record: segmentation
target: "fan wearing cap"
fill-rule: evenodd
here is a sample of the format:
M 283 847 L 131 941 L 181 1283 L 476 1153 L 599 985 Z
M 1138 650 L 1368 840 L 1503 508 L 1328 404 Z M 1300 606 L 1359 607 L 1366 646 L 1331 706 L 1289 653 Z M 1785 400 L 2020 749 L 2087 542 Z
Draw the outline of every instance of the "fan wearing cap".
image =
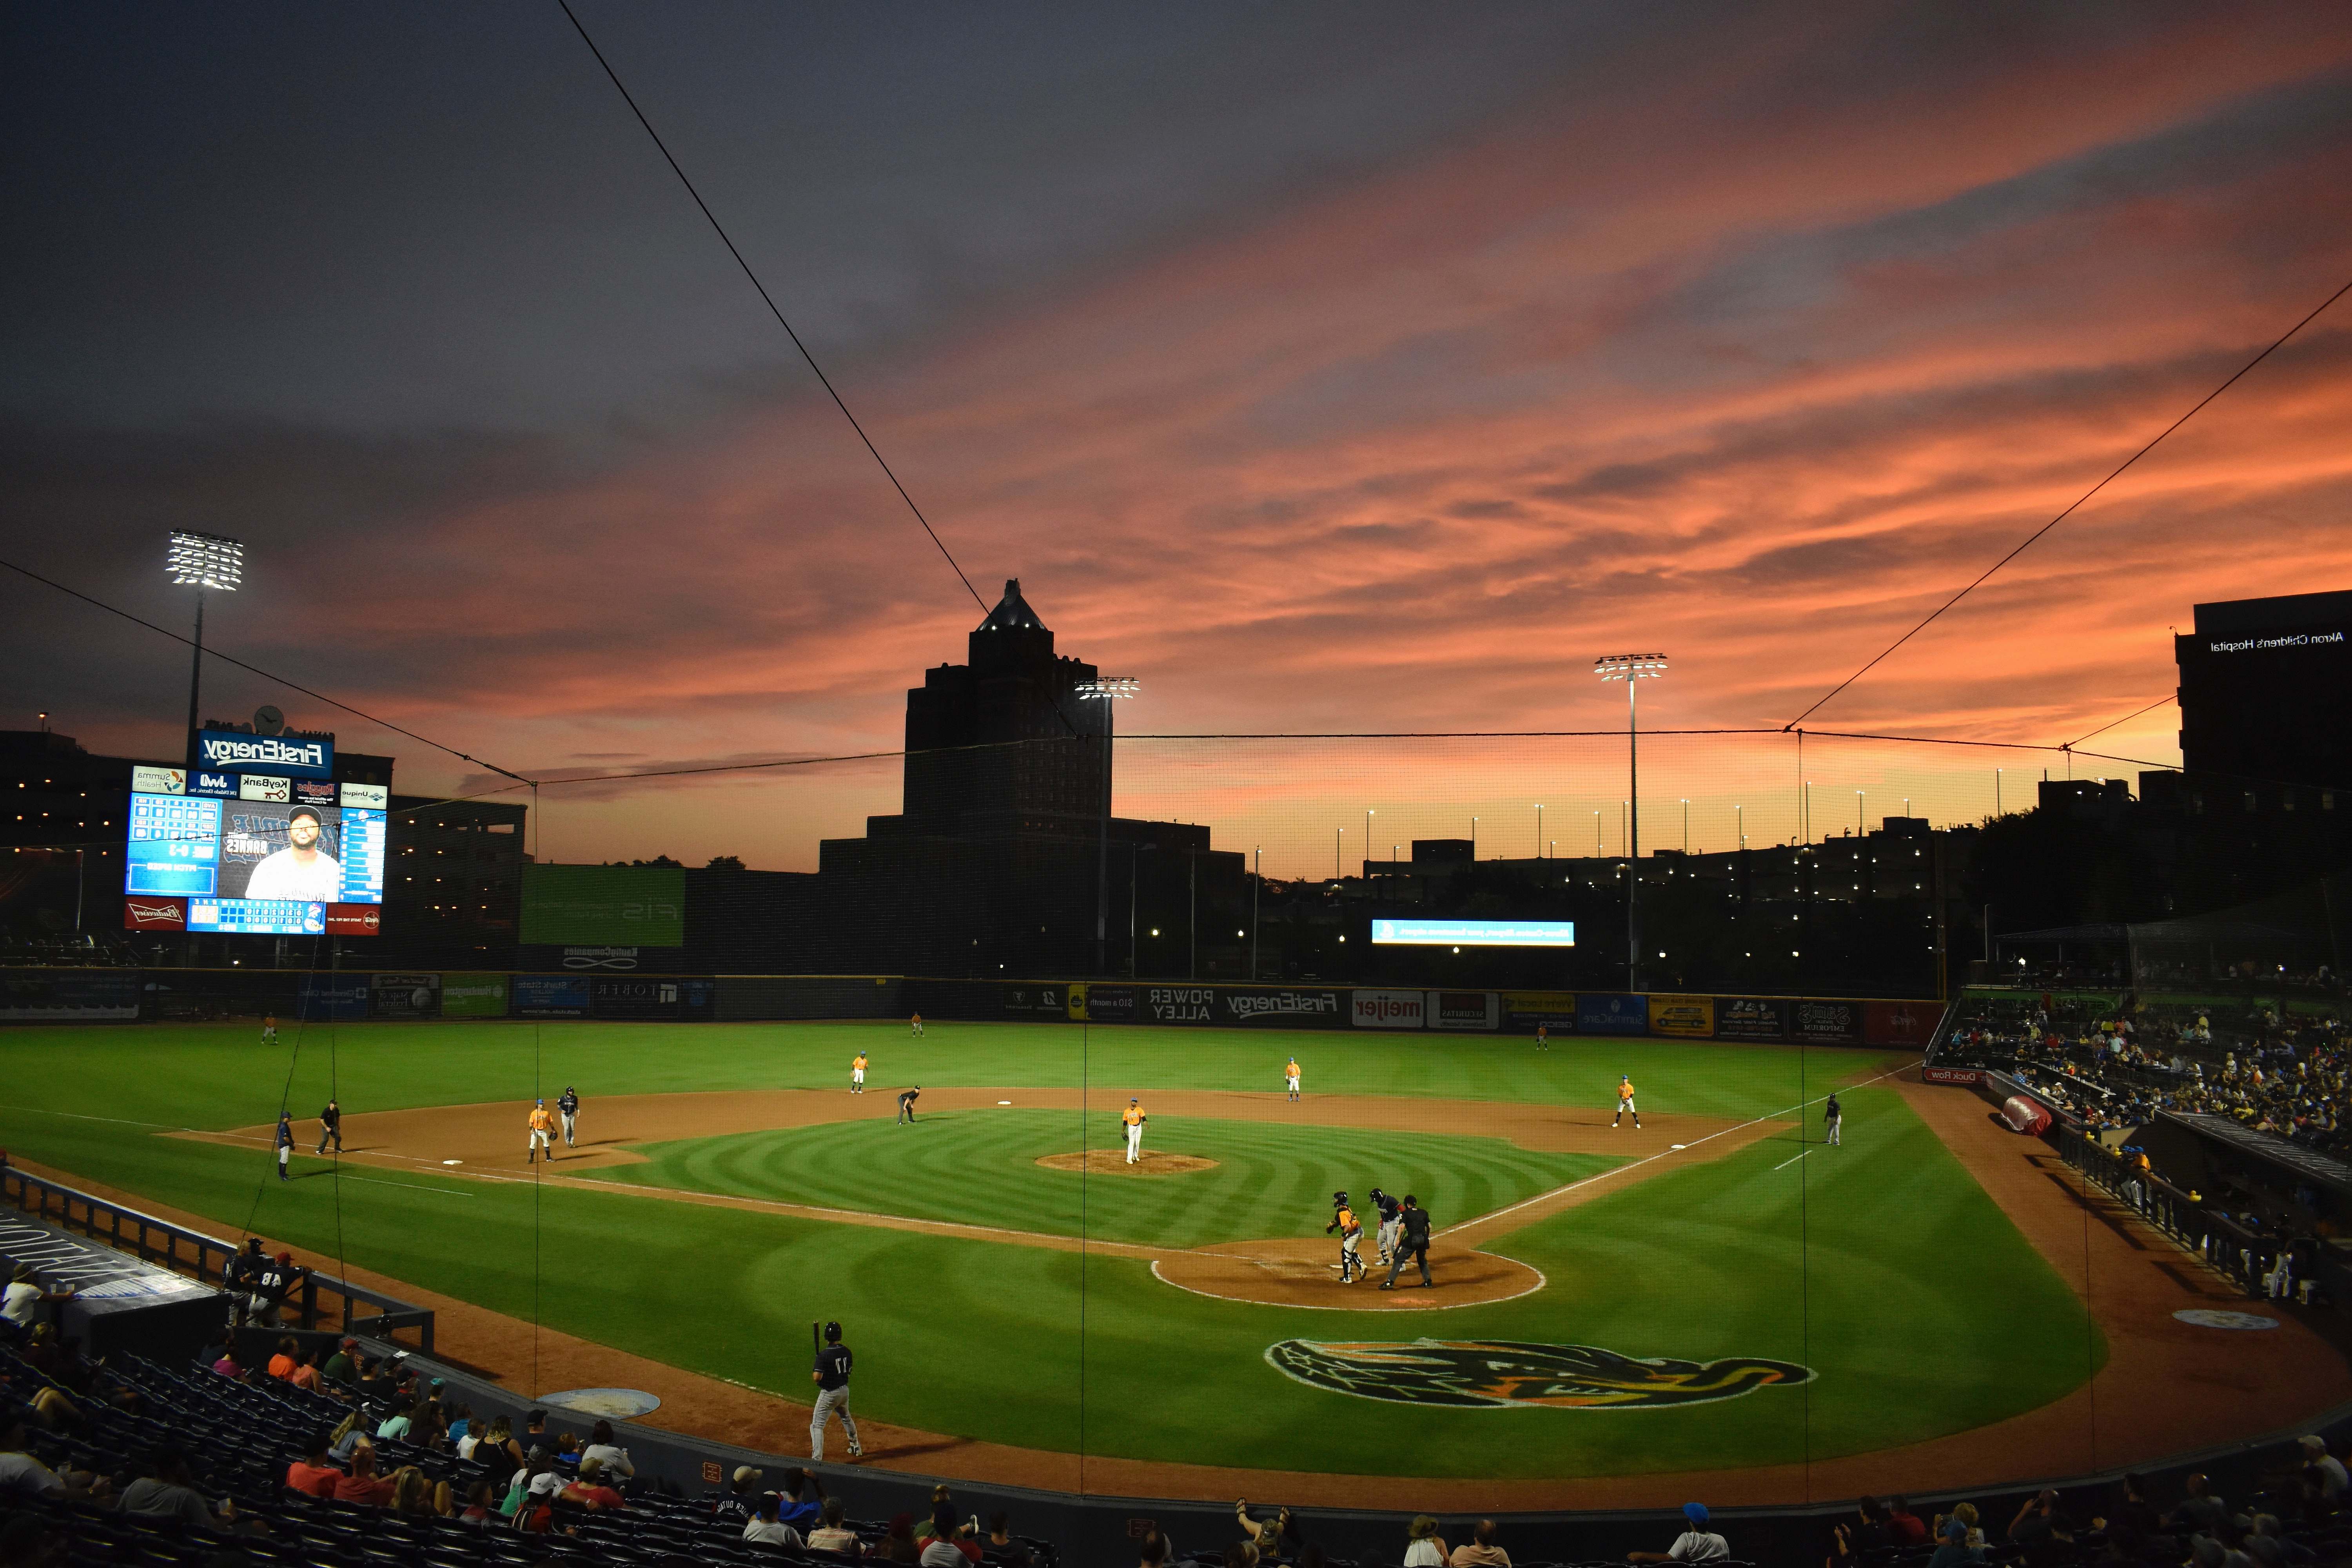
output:
M 1709 1512 L 1700 1502 L 1686 1503 L 1682 1510 L 1687 1527 L 1665 1552 L 1633 1552 L 1627 1557 L 1628 1563 L 1702 1563 L 1728 1560 L 1731 1555 L 1727 1542 L 1722 1535 L 1708 1531 Z
M 251 900 L 283 900 L 326 903 L 340 900 L 342 871 L 338 861 L 321 848 L 322 817 L 319 809 L 308 805 L 297 805 L 288 813 L 288 847 L 265 858 L 253 868 L 243 897 Z

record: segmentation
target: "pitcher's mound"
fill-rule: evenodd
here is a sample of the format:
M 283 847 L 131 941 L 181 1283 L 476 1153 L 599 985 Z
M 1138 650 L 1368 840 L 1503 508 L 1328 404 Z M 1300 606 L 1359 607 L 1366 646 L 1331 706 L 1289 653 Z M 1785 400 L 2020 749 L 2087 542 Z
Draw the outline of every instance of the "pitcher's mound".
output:
M 1165 1283 L 1204 1295 L 1268 1305 L 1369 1310 L 1424 1310 L 1474 1305 L 1508 1300 L 1543 1288 L 1542 1272 L 1517 1260 L 1440 1243 L 1429 1254 L 1433 1286 L 1420 1285 L 1418 1269 L 1408 1266 L 1391 1292 L 1377 1289 L 1386 1271 L 1372 1268 L 1376 1256 L 1368 1237 L 1362 1258 L 1373 1277 L 1361 1283 L 1339 1283 L 1337 1241 L 1287 1239 L 1223 1244 L 1160 1258 L 1152 1266 L 1153 1273 Z
M 1183 1174 L 1214 1168 L 1219 1163 L 1203 1157 L 1145 1151 L 1137 1163 L 1127 1163 L 1124 1148 L 1109 1148 L 1045 1156 L 1034 1163 L 1052 1170 L 1130 1176 L 1165 1176 Z

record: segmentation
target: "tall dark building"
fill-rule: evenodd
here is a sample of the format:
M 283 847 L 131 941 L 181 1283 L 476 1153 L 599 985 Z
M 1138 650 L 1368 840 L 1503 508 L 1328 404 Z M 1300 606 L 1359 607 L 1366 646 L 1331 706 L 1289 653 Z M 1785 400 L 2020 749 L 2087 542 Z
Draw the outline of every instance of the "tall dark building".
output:
M 2179 737 L 2185 773 L 2238 775 L 2251 780 L 2332 787 L 2352 787 L 2352 593 L 2341 591 L 2196 605 L 2193 633 L 2175 637 L 2181 724 Z
M 1241 948 L 1231 937 L 1245 884 L 1242 855 L 1212 850 L 1206 826 L 1112 817 L 1111 703 L 1081 699 L 1078 686 L 1097 678 L 1095 665 L 1055 654 L 1054 635 L 1023 596 L 1017 579 L 968 639 L 968 663 L 936 667 L 908 694 L 902 812 L 868 817 L 866 837 L 821 842 L 819 885 L 809 896 L 814 918 L 773 963 L 784 968 L 959 976 L 1061 977 L 1096 973 L 1237 978 Z
M 1096 666 L 1055 654 L 1054 636 L 1024 599 L 1016 579 L 1007 581 L 1002 601 L 968 637 L 968 664 L 944 664 L 926 671 L 925 686 L 908 691 L 902 817 L 908 830 L 934 833 L 1004 831 L 1018 825 L 1040 828 L 1081 817 L 1090 826 L 1110 809 L 1109 701 L 1082 699 L 1077 688 L 1098 678 Z

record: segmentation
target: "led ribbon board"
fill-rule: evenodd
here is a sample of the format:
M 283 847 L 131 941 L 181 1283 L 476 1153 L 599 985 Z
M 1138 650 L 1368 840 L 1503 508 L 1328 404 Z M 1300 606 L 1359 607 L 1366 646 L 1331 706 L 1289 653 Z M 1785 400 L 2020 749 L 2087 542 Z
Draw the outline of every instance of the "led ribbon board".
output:
M 1374 919 L 1371 940 L 1377 944 L 1535 947 L 1571 947 L 1575 944 L 1573 921 L 1511 921 Z

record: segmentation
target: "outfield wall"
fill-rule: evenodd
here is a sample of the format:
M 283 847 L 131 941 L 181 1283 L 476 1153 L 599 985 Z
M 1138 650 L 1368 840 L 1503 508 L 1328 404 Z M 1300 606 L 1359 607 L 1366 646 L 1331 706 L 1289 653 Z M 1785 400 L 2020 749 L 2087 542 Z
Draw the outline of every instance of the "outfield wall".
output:
M 887 1019 L 916 1015 L 958 1020 L 1533 1035 L 1539 1026 L 1557 1037 L 1650 1037 L 1927 1049 L 1946 1010 L 1941 1001 L 1834 997 L 1132 982 L 954 979 L 911 976 L 703 975 L 631 972 L 620 950 L 562 972 L 197 969 L 0 969 L 0 1023 L 188 1021 L 275 1015 L 289 1021 L 343 1022 L 558 1018 L 649 1022 Z

